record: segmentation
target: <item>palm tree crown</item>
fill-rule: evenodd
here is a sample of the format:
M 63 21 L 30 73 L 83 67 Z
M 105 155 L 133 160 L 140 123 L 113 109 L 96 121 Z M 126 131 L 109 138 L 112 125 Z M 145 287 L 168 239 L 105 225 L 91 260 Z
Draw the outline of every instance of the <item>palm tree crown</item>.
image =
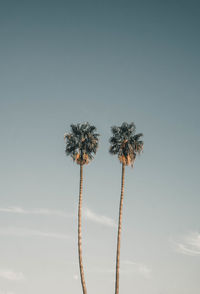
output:
M 75 124 L 71 124 L 71 133 L 65 134 L 64 137 L 66 140 L 66 150 L 65 148 L 66 155 L 70 155 L 75 162 L 80 165 L 88 164 L 93 158 L 93 154 L 97 154 L 96 153 L 98 146 L 98 140 L 99 134 L 94 131 L 96 131 L 96 127 L 86 122 L 86 123 L 74 125 Z
M 111 127 L 112 134 L 113 134 L 111 138 L 110 139 L 110 147 L 109 152 L 114 155 L 117 154 L 120 161 L 122 163 L 125 165 L 133 165 L 135 159 L 137 154 L 141 153 L 143 149 L 143 141 L 139 139 L 144 135 L 141 133 L 135 134 L 136 128 L 135 124 L 133 122 L 129 124 L 124 122 L 121 126 L 115 126 Z

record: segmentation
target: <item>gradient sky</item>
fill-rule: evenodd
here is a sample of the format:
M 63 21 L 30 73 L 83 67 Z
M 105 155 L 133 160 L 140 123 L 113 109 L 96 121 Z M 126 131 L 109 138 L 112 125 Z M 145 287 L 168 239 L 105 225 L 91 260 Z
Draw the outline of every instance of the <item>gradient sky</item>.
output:
M 0 130 L 1 135 L 0 170 L 1 183 L 0 188 L 0 294 L 49 294 L 62 293 L 81 294 L 77 250 L 77 222 L 76 218 L 79 178 L 79 167 L 64 155 L 64 133 L 70 130 L 70 124 L 87 121 L 95 125 L 101 135 L 99 150 L 93 162 L 84 168 L 84 186 L 83 255 L 88 293 L 103 294 L 114 293 L 114 275 L 116 240 L 116 224 L 118 215 L 121 169 L 117 158 L 108 154 L 110 131 L 111 125 L 134 121 L 138 132 L 144 132 L 144 153 L 136 159 L 135 169 L 126 168 L 125 191 L 121 256 L 120 294 L 134 293 L 141 294 L 200 294 L 200 218 L 199 209 L 200 139 L 199 135 L 200 119 L 199 113 L 200 105 L 200 40 L 199 36 L 200 18 L 200 1 L 63 1 L 0 1 Z

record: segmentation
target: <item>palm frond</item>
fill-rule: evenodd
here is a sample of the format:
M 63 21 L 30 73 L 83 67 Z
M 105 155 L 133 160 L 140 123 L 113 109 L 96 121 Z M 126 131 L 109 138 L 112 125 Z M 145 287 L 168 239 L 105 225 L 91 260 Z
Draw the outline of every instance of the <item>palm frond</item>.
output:
M 121 126 L 112 126 L 111 129 L 112 135 L 109 141 L 110 145 L 109 152 L 114 155 L 118 155 L 119 160 L 126 165 L 133 165 L 134 162 L 137 154 L 141 153 L 143 149 L 143 141 L 139 140 L 143 135 L 142 133 L 135 134 L 136 130 L 136 126 L 133 122 L 129 124 L 125 122 L 123 122 Z
M 86 164 L 90 162 L 93 158 L 97 151 L 99 138 L 98 140 L 99 134 L 94 132 L 96 132 L 96 127 L 86 122 L 87 123 L 77 124 L 71 124 L 71 132 L 64 135 L 64 137 L 66 141 L 66 150 L 65 148 L 66 155 L 70 155 L 74 161 L 75 161 L 79 164 Z
M 143 133 L 139 133 L 137 134 L 133 136 L 135 137 L 133 137 L 136 142 L 140 137 L 143 137 Z

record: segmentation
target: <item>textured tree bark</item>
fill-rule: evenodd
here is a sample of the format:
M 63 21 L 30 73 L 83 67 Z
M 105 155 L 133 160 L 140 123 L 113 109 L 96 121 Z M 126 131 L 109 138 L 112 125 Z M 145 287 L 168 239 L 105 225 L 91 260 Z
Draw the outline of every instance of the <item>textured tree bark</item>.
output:
M 83 165 L 80 164 L 80 179 L 79 196 L 78 214 L 78 246 L 79 262 L 80 274 L 81 278 L 81 282 L 82 286 L 83 294 L 87 294 L 86 284 L 85 283 L 83 267 L 82 256 L 82 243 L 81 228 L 81 224 L 82 206 L 82 195 L 83 177 Z
M 124 196 L 124 181 L 125 169 L 125 165 L 126 164 L 122 163 L 122 169 L 121 186 L 121 193 L 119 209 L 119 213 L 118 228 L 117 245 L 116 263 L 116 272 L 115 289 L 115 294 L 119 294 L 119 276 L 120 258 L 120 251 L 121 235 L 122 217 L 123 200 Z

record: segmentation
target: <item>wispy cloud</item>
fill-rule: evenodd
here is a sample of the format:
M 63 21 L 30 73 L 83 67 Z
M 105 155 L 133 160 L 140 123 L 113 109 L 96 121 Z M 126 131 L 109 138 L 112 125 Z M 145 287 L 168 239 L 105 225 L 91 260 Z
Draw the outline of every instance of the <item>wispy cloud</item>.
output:
M 0 278 L 2 278 L 12 281 L 21 281 L 25 280 L 24 274 L 21 272 L 16 272 L 12 271 L 14 270 L 0 269 Z
M 104 274 L 114 274 L 115 272 L 115 270 L 111 268 L 105 268 L 101 267 L 103 268 L 98 267 L 94 267 L 88 270 L 88 272 L 89 272 L 93 274 L 93 273 Z
M 43 209 L 25 209 L 21 207 L 17 206 L 11 206 L 13 207 L 3 208 L 5 207 L 0 207 L 0 212 L 11 213 L 19 214 L 36 215 L 44 215 L 49 216 L 47 215 L 54 216 L 69 217 L 73 217 L 73 214 L 68 214 L 64 212 L 59 210 Z
M 112 218 L 102 215 L 98 214 L 94 212 L 88 208 L 84 208 L 83 211 L 83 216 L 86 220 L 94 222 L 105 226 L 112 227 L 116 227 L 116 224 Z
M 130 270 L 134 272 L 137 272 L 138 273 L 147 279 L 149 279 L 151 277 L 152 269 L 148 266 L 142 263 L 135 262 L 127 260 L 123 261 L 122 260 L 122 264 L 126 265 L 131 266 Z
M 74 280 L 78 280 L 78 275 L 76 274 L 74 274 L 73 277 Z
M 181 238 L 181 241 L 173 241 L 173 243 L 175 246 L 175 250 L 180 253 L 185 255 L 194 256 L 200 256 L 200 233 L 198 232 L 193 232 Z
M 65 212 L 60 210 L 42 209 L 25 209 L 19 206 L 11 206 L 11 207 L 4 208 L 6 207 L 0 207 L 0 212 L 9 213 L 19 214 L 24 215 L 34 215 L 53 216 L 65 217 L 67 218 L 72 217 L 76 217 L 75 212 L 74 214 L 70 214 L 66 213 Z M 83 208 L 83 217 L 88 221 L 94 222 L 105 226 L 112 227 L 116 227 L 116 225 L 113 219 L 109 217 L 95 213 L 95 212 L 88 208 Z
M 142 263 L 139 263 L 126 260 L 121 262 L 120 273 L 120 274 L 127 275 L 134 274 L 138 274 L 142 276 L 142 277 L 146 279 L 150 279 L 151 278 L 152 270 L 146 265 Z M 104 268 L 97 267 L 99 268 L 93 268 L 89 270 L 89 272 L 94 273 L 104 274 L 115 275 L 115 269 L 111 267 Z
M 0 294 L 16 294 L 12 291 L 6 291 L 0 290 Z
M 36 230 L 24 228 L 13 227 L 9 227 L 7 228 L 0 228 L 0 235 L 6 235 L 24 237 L 44 237 L 60 239 L 68 239 L 72 237 L 65 234 L 56 233 L 40 231 L 41 230 Z

